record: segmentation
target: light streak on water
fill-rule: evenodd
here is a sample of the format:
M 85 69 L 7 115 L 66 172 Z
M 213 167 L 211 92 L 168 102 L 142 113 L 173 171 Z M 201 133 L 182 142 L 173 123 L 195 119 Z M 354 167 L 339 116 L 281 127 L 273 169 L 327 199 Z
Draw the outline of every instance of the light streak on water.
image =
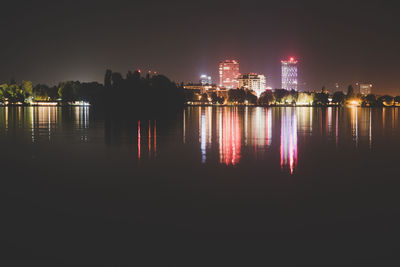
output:
M 291 174 L 293 174 L 295 169 L 297 165 L 297 116 L 295 111 L 291 109 L 285 109 L 282 114 L 281 129 L 281 143 L 280 147 L 281 161 L 281 169 L 289 168 Z

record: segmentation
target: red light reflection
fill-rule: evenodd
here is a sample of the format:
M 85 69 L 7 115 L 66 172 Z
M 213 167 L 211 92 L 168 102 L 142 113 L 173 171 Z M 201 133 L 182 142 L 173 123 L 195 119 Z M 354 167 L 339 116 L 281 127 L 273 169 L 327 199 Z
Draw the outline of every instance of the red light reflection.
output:
M 141 154 L 141 135 L 140 131 L 141 133 L 140 128 L 140 119 L 138 122 L 138 159 L 140 162 Z
M 220 163 L 227 165 L 236 165 L 239 163 L 241 155 L 241 127 L 240 120 L 238 114 L 237 110 L 233 112 L 227 112 L 223 113 L 223 117 L 220 125 L 222 125 L 222 130 L 220 127 Z

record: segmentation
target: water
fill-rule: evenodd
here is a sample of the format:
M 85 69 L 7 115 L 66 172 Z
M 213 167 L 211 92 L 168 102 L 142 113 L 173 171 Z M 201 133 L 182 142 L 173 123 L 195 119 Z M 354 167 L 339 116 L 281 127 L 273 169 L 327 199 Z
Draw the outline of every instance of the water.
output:
M 167 119 L 131 119 L 127 121 L 106 121 L 87 107 L 62 108 L 54 107 L 0 107 L 0 155 L 3 234 L 1 240 L 9 259 L 16 265 L 39 262 L 46 265 L 129 265 L 152 266 L 156 264 L 193 266 L 238 264 L 242 265 L 309 266 L 361 265 L 391 263 L 395 260 L 400 208 L 399 156 L 400 140 L 399 109 L 393 108 L 374 109 L 360 108 L 270 108 L 188 107 L 180 115 Z

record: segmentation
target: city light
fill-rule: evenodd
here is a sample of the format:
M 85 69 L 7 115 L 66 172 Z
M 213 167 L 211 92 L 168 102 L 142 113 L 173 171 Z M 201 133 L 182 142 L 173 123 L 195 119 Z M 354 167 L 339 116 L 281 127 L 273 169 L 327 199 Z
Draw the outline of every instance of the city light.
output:
M 360 106 L 361 104 L 361 100 L 351 100 L 349 103 L 350 106 Z

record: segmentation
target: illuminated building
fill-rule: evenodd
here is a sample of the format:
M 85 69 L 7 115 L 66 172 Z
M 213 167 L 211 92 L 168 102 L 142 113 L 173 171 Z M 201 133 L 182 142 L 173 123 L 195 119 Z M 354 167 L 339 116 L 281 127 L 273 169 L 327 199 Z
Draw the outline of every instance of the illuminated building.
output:
M 358 83 L 357 86 L 358 84 L 359 91 L 361 95 L 367 95 L 371 94 L 372 88 L 372 84 L 368 83 Z
M 239 71 L 239 63 L 235 60 L 226 60 L 222 62 L 220 62 L 219 66 L 220 86 L 223 87 L 230 89 L 234 89 L 238 88 L 239 84 L 238 79 L 237 79 L 240 74 Z
M 259 75 L 254 73 L 250 73 L 248 74 L 244 74 L 239 76 L 238 78 L 239 84 L 239 88 L 242 88 L 254 91 L 258 98 L 266 89 L 266 79 L 264 75 Z
M 199 84 L 187 84 L 182 87 L 187 90 L 193 90 L 194 93 L 201 94 L 215 92 L 218 94 L 220 93 L 218 92 L 224 92 L 227 90 L 221 90 L 221 88 L 217 87 L 219 86 L 206 84 L 207 85 Z
M 211 85 L 194 84 L 186 84 L 188 85 L 184 85 L 184 89 L 189 90 L 193 90 L 195 93 L 202 94 L 206 93 L 209 90 L 213 88 Z
M 289 90 L 293 90 L 298 91 L 298 72 L 297 63 L 299 62 L 292 57 L 287 61 L 281 61 L 282 65 L 282 89 Z
M 203 75 L 200 76 L 200 83 L 203 85 L 212 85 L 212 81 L 211 76 L 208 76 L 203 74 Z

